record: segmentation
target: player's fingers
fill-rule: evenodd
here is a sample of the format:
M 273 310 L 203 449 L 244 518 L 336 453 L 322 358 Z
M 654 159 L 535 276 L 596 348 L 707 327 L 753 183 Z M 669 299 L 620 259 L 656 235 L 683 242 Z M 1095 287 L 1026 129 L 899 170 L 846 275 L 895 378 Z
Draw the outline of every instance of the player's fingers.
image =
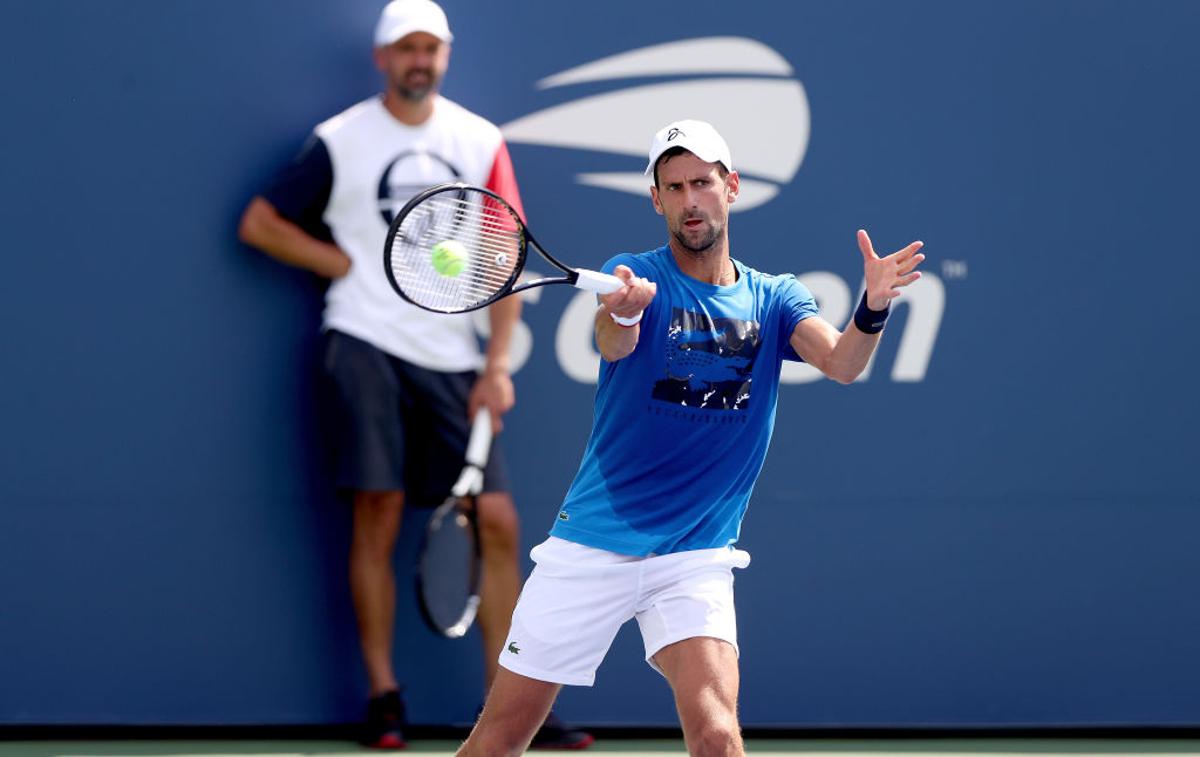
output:
M 630 311 L 637 311 L 637 300 L 631 299 L 627 295 L 616 299 L 605 301 L 606 310 L 615 316 L 630 316 Z
M 602 295 L 598 298 L 611 310 L 620 307 L 629 297 L 634 290 L 628 285 L 611 293 Z
M 860 249 L 865 259 L 869 260 L 878 258 L 874 250 L 870 239 L 867 233 L 864 229 L 857 230 L 857 241 Z
M 915 241 L 893 254 L 896 260 L 902 262 L 907 260 L 916 254 L 923 246 L 923 242 L 919 241 Z
M 894 286 L 899 287 L 907 286 L 921 277 L 921 272 L 914 272 L 899 278 Z
M 925 255 L 917 253 L 919 254 L 915 254 L 906 261 L 900 264 L 897 270 L 900 275 L 906 275 L 912 271 L 925 259 Z
M 632 269 L 624 265 L 617 265 L 614 270 L 614 275 L 621 279 L 627 286 L 632 285 L 637 278 Z
M 626 287 L 611 294 L 601 298 L 610 312 L 621 314 L 626 311 L 641 311 L 646 307 L 656 294 L 656 283 L 635 276 L 632 281 L 628 282 Z
M 628 284 L 626 289 L 623 291 L 625 295 L 627 304 L 631 303 L 635 304 L 641 301 L 644 295 L 645 288 L 650 283 L 646 280 L 635 276 Z

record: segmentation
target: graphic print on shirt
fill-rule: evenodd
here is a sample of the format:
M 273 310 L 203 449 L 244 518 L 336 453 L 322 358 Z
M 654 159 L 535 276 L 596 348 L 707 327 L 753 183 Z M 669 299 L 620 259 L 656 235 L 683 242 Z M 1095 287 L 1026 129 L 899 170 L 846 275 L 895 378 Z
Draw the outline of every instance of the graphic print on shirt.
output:
M 757 322 L 728 318 L 710 318 L 704 314 L 673 308 L 670 326 L 667 333 L 666 377 L 654 383 L 652 399 L 684 407 L 715 410 L 744 410 L 749 406 L 752 380 L 751 374 L 760 343 L 760 327 Z
M 388 163 L 384 169 L 378 185 L 379 210 L 386 224 L 390 225 L 401 208 L 420 191 L 437 184 L 460 181 L 462 177 L 460 171 L 446 159 L 433 153 L 421 150 L 410 150 L 400 154 Z

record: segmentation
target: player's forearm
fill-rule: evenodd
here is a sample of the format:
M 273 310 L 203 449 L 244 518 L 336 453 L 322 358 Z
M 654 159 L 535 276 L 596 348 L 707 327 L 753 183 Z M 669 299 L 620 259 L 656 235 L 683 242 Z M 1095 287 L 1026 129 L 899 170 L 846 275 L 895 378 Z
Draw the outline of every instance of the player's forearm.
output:
M 519 296 L 503 297 L 488 307 L 490 332 L 485 359 L 485 372 L 499 371 L 507 374 L 511 373 L 510 350 L 513 330 L 521 312 L 522 304 Z
M 613 321 L 606 308 L 601 304 L 595 319 L 595 335 L 598 348 L 602 357 L 609 362 L 615 362 L 631 354 L 636 347 L 640 333 L 640 323 L 632 326 L 622 326 Z
M 880 339 L 881 334 L 864 334 L 852 322 L 841 335 L 822 370 L 829 378 L 844 384 L 852 383 L 865 369 Z
M 350 267 L 350 258 L 335 245 L 317 239 L 304 232 L 301 228 L 280 216 L 271 204 L 260 197 L 256 197 L 246 209 L 239 227 L 239 238 L 246 243 L 287 264 L 306 269 L 326 278 L 335 279 L 345 275 Z

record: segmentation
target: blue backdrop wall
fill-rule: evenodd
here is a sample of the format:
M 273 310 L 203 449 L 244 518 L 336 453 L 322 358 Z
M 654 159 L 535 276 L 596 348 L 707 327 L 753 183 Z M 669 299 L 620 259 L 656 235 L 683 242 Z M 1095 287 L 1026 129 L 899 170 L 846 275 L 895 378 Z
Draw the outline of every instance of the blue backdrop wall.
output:
M 782 392 L 775 441 L 742 534 L 755 563 L 737 576 L 747 725 L 1200 724 L 1200 562 L 1195 310 L 1200 264 L 1193 248 L 1200 107 L 1200 6 L 1189 2 L 982 1 L 689 3 L 445 2 L 457 40 L 445 92 L 505 128 L 537 237 L 581 266 L 660 244 L 665 233 L 636 176 L 649 134 L 672 117 L 707 117 L 727 134 L 751 191 L 731 221 L 734 255 L 763 270 L 801 273 L 839 326 L 861 284 L 854 229 L 867 227 L 881 250 L 924 239 L 929 276 L 907 296 L 867 377 L 846 388 L 793 369 Z M 0 418 L 0 723 L 336 723 L 358 718 L 363 687 L 344 575 L 348 522 L 326 482 L 312 420 L 313 355 L 321 301 L 318 283 L 236 243 L 239 211 L 317 122 L 378 90 L 368 42 L 381 1 L 13 0 L 4 4 L 2 88 L 3 364 Z M 516 406 L 505 434 L 528 548 L 542 537 L 577 464 L 589 427 L 594 361 L 585 308 L 571 291 L 543 291 L 525 307 Z M 482 695 L 478 644 L 434 639 L 409 611 L 396 633 L 415 722 L 467 722 Z M 592 688 L 566 691 L 559 710 L 578 723 L 666 724 L 675 718 L 666 686 L 641 660 L 638 635 L 626 627 Z M 410 517 L 398 563 L 407 572 L 419 520 Z M 400 608 L 415 608 L 404 580 Z

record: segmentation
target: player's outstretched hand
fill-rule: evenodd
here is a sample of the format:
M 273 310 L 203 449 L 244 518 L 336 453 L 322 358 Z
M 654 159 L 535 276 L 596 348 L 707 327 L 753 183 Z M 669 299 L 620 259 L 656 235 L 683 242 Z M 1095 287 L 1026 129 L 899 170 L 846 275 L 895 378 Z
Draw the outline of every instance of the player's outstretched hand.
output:
M 878 311 L 886 309 L 891 299 L 900 296 L 899 289 L 910 284 L 921 277 L 921 273 L 914 269 L 925 259 L 925 255 L 918 252 L 923 246 L 923 242 L 915 241 L 898 251 L 882 258 L 875 253 L 870 238 L 865 230 L 860 229 L 857 233 L 857 240 L 864 259 L 864 268 L 868 308 Z
M 625 283 L 624 287 L 608 295 L 601 295 L 600 299 L 604 304 L 609 312 L 622 317 L 631 318 L 635 317 L 647 307 L 656 294 L 656 283 L 637 277 L 629 267 L 622 265 L 617 265 L 613 273 Z

